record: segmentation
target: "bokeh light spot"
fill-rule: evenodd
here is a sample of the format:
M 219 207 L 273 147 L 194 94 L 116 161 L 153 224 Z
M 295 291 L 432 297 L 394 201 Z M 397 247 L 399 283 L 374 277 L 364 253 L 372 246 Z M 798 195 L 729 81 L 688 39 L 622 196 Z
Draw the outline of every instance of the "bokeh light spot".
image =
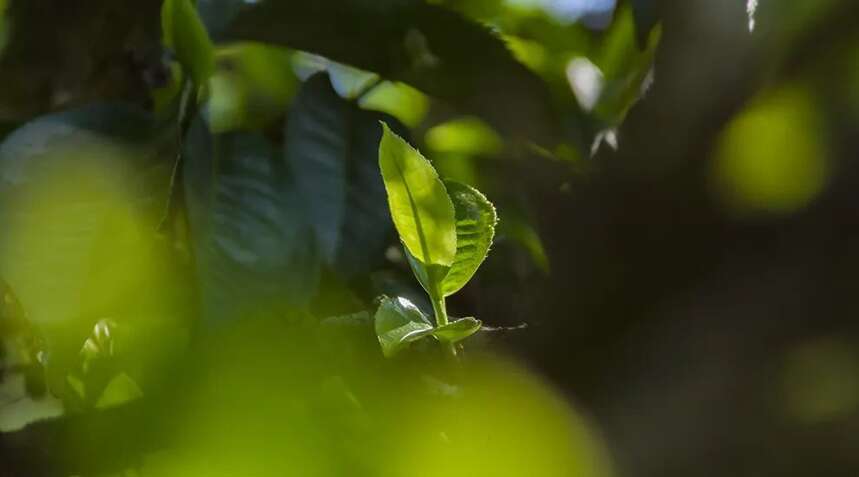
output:
M 808 205 L 824 189 L 830 172 L 818 110 L 812 100 L 802 88 L 786 87 L 762 96 L 731 122 L 723 133 L 717 148 L 712 179 L 717 198 L 728 212 L 740 214 L 768 213 L 785 214 L 797 211 Z

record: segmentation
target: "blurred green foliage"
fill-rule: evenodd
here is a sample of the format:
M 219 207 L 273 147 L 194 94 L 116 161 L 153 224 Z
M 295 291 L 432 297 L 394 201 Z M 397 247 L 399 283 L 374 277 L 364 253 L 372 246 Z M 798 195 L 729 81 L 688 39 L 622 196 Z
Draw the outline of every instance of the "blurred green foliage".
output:
M 715 160 L 714 180 L 719 198 L 730 209 L 740 214 L 759 212 L 792 213 L 808 205 L 825 187 L 832 166 L 828 162 L 822 122 L 810 92 L 797 85 L 787 85 L 776 91 L 766 92 L 727 126 Z
M 310 2 L 165 0 L 143 31 L 161 30 L 157 45 L 128 53 L 146 94 L 118 101 L 90 101 L 132 94 L 51 84 L 42 95 L 57 95 L 33 108 L 9 108 L 14 123 L 0 148 L 0 272 L 21 311 L 0 316 L 6 346 L 22 358 L 11 374 L 29 373 L 21 399 L 50 403 L 42 408 L 0 407 L 0 427 L 18 448 L 5 464 L 33 475 L 108 475 L 126 471 L 149 475 L 610 476 L 613 467 L 596 428 L 560 393 L 523 366 L 479 344 L 491 341 L 492 316 L 453 318 L 462 297 L 479 289 L 498 220 L 497 255 L 512 260 L 492 265 L 511 281 L 550 271 L 550 259 L 529 197 L 509 184 L 532 161 L 550 162 L 572 177 L 624 120 L 650 84 L 662 26 L 643 21 L 634 1 L 569 18 L 553 2 L 364 0 Z M 804 106 L 789 102 L 775 113 L 789 130 L 806 119 Z M 743 142 L 753 114 L 726 132 L 726 143 Z M 748 184 L 746 162 L 725 165 L 727 179 Z M 799 184 L 789 201 L 807 201 L 816 191 Z M 39 450 L 42 425 L 49 429 L 49 459 Z M 0 41 L 19 26 L 0 23 Z M 801 160 L 789 179 L 809 170 Z M 6 321 L 27 324 L 6 333 Z M 463 339 L 475 342 L 462 352 Z

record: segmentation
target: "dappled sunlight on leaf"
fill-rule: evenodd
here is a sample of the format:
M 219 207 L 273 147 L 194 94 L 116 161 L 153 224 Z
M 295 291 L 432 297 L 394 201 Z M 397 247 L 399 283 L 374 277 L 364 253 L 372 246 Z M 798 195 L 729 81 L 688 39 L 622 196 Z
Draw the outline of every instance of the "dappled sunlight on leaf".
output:
M 360 100 L 359 104 L 366 109 L 376 110 L 392 115 L 408 126 L 416 128 L 425 118 L 429 109 L 430 100 L 426 95 L 406 84 L 395 82 L 383 82 L 371 90 Z
M 432 127 L 425 134 L 425 141 L 427 145 L 433 152 L 442 153 L 451 153 L 481 155 L 486 155 L 490 156 L 500 152 L 503 147 L 503 141 L 496 131 L 478 118 L 470 117 L 464 117 L 442 123 Z
M 262 129 L 283 116 L 291 99 L 298 87 L 298 80 L 289 67 L 292 53 L 285 49 L 252 43 L 240 43 L 218 49 L 216 53 L 216 69 L 208 84 L 209 90 L 208 116 L 213 132 Z

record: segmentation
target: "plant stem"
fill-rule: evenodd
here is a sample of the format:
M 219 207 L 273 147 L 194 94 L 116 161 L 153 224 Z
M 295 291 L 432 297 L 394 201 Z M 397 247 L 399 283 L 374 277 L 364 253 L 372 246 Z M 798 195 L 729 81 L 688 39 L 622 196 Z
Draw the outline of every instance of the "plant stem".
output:
M 436 326 L 439 327 L 447 325 L 449 321 L 446 310 L 446 305 L 444 296 L 439 294 L 439 298 L 431 297 L 432 304 L 436 320 Z M 454 344 L 446 341 L 442 341 L 442 345 L 448 355 L 455 359 L 457 354 Z

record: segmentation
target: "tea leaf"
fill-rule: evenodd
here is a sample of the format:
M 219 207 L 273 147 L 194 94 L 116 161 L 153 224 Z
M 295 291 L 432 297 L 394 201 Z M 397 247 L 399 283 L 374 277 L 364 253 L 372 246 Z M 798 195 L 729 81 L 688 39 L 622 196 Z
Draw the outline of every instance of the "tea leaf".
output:
M 401 297 L 392 298 L 384 297 L 375 315 L 375 330 L 384 355 L 388 357 L 393 356 L 412 342 L 432 334 L 433 328 L 426 316 L 410 301 Z
M 456 252 L 456 236 L 453 205 L 442 182 L 432 165 L 421 154 L 393 132 L 383 122 L 383 134 L 379 149 L 379 158 L 381 170 L 387 193 L 392 218 L 403 244 L 413 256 L 424 264 L 449 266 L 453 263 Z
M 482 322 L 472 317 L 467 317 L 452 322 L 446 325 L 436 328 L 432 333 L 438 340 L 454 343 L 469 337 L 481 329 Z
M 487 255 L 493 239 L 497 217 L 495 209 L 485 196 L 474 188 L 467 185 L 447 180 L 445 183 L 450 197 L 454 205 L 456 221 L 457 250 L 454 260 L 442 283 L 442 290 L 445 296 L 449 296 L 462 288 L 472 277 Z

